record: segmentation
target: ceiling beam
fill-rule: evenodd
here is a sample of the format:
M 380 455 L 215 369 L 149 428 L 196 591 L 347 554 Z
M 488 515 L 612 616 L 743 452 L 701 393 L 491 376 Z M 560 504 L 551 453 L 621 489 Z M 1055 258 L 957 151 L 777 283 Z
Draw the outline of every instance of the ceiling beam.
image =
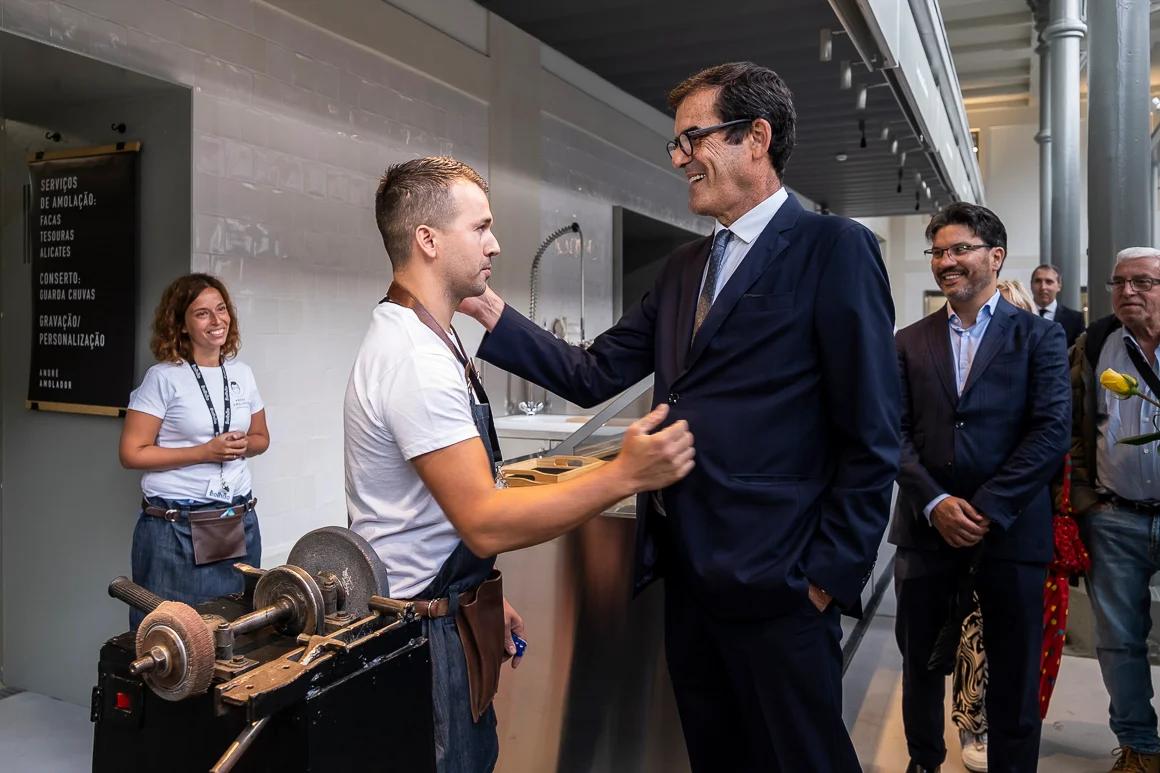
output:
M 1007 30 L 1016 26 L 1031 26 L 1033 22 L 1033 17 L 1030 11 L 982 16 L 954 21 L 946 22 L 945 26 L 949 34 L 985 29 L 997 28 Z

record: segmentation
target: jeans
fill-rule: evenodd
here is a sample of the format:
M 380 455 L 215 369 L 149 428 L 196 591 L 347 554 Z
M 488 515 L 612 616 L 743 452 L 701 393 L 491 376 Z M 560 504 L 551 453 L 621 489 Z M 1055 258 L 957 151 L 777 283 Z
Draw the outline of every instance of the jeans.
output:
M 242 515 L 246 542 L 246 557 L 201 565 L 195 566 L 190 525 L 186 514 L 181 514 L 173 521 L 140 513 L 133 535 L 131 559 L 133 581 L 166 600 L 179 601 L 193 606 L 218 597 L 241 592 L 244 585 L 242 575 L 232 566 L 237 560 L 258 567 L 261 559 L 261 540 L 256 511 L 252 510 Z M 149 503 L 160 507 L 196 509 L 220 507 L 220 503 L 209 504 L 187 500 L 166 500 L 151 496 Z M 136 629 L 146 613 L 130 608 L 130 629 Z M 233 498 L 231 505 L 244 505 L 251 497 L 249 493 Z
M 466 662 L 454 616 L 449 616 L 427 620 L 425 625 L 430 645 L 432 676 L 437 773 L 488 773 L 495 768 L 499 752 L 496 714 L 493 706 L 489 707 L 477 723 L 472 719 Z
M 1160 567 L 1160 516 L 1109 508 L 1093 512 L 1079 519 L 1092 564 L 1087 583 L 1095 618 L 1097 656 L 1105 686 L 1110 696 L 1110 726 L 1120 745 L 1145 753 L 1160 753 L 1160 738 L 1157 731 L 1157 717 L 1151 705 L 1153 693 L 1146 640 L 1151 627 L 1149 579 Z

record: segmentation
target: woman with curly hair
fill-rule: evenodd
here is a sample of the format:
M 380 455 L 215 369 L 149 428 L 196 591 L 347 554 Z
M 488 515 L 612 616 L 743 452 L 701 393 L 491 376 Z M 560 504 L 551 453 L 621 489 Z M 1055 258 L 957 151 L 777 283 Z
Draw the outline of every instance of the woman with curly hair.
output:
M 251 368 L 236 358 L 240 342 L 235 310 L 225 285 L 215 277 L 197 273 L 179 277 L 167 287 L 155 312 L 151 348 L 158 362 L 147 371 L 140 386 L 132 392 L 120 441 L 120 461 L 125 468 L 142 470 L 143 499 L 133 538 L 131 558 L 133 580 L 163 598 L 193 604 L 242 590 L 244 582 L 232 564 L 239 559 L 257 567 L 261 556 L 261 542 L 247 458 L 263 453 L 270 446 L 265 411 Z M 144 613 L 131 610 L 131 627 L 137 627 Z

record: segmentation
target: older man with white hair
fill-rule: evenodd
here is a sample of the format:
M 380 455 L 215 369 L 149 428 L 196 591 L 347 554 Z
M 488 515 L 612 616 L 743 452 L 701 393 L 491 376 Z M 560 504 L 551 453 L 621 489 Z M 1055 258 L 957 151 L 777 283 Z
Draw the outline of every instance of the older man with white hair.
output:
M 1110 698 L 1110 726 L 1120 742 L 1113 771 L 1142 771 L 1160 773 L 1160 748 L 1146 640 L 1151 626 L 1149 580 L 1160 568 L 1157 538 L 1160 533 L 1160 450 L 1155 442 L 1141 446 L 1118 444 L 1124 438 L 1157 431 L 1157 407 L 1142 399 L 1120 400 L 1100 384 L 1099 375 L 1109 368 L 1136 378 L 1141 394 L 1160 400 L 1157 354 L 1160 339 L 1160 248 L 1134 247 L 1119 252 L 1108 288 L 1112 294 L 1113 314 L 1095 322 L 1077 340 L 1070 357 L 1073 391 L 1072 500 L 1093 562 L 1087 584 L 1095 616 L 1097 656 Z

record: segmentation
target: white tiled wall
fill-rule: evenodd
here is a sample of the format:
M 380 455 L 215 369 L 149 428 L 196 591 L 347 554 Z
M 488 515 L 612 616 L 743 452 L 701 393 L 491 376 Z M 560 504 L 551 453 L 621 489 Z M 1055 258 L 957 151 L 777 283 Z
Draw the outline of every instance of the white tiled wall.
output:
M 371 212 L 377 175 L 389 164 L 418 154 L 453 154 L 489 176 L 489 104 L 381 54 L 257 0 L 0 0 L 0 28 L 193 88 L 193 241 L 190 268 L 222 275 L 238 302 L 245 360 L 253 366 L 267 405 L 272 437 L 270 452 L 254 461 L 256 492 L 261 498 L 266 564 L 278 562 L 301 533 L 323 524 L 345 522 L 342 482 L 341 398 L 353 354 L 364 333 L 369 312 L 385 288 L 390 274 Z M 588 337 L 611 325 L 611 206 L 617 203 L 696 230 L 707 230 L 687 213 L 684 182 L 666 170 L 661 136 L 655 158 L 644 160 L 554 117 L 544 115 L 539 220 L 543 235 L 572 220 L 580 221 L 585 234 Z M 578 265 L 571 255 L 577 240 L 562 239 L 543 261 L 541 315 L 579 320 Z
M 262 3 L 245 0 L 77 0 L 73 3 L 0 0 L 0 27 L 193 87 L 193 241 L 190 268 L 221 275 L 236 298 L 243 337 L 242 357 L 254 367 L 266 402 L 273 441 L 269 453 L 253 462 L 268 562 L 280 560 L 301 533 L 325 523 L 345 523 L 342 477 L 341 399 L 354 352 L 364 333 L 369 312 L 389 281 L 389 269 L 372 215 L 376 177 L 388 164 L 421 154 L 453 154 L 487 174 L 488 115 L 484 103 Z

